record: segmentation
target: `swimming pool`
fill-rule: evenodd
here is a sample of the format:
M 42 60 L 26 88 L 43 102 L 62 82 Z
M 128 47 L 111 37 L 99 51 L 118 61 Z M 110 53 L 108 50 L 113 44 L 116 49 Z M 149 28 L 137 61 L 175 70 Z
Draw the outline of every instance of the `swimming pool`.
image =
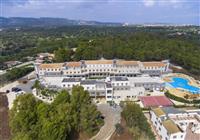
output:
M 189 85 L 189 81 L 187 79 L 178 77 L 173 77 L 172 80 L 173 81 L 168 83 L 174 88 L 180 88 L 188 91 L 194 94 L 200 94 L 200 88 L 193 86 Z

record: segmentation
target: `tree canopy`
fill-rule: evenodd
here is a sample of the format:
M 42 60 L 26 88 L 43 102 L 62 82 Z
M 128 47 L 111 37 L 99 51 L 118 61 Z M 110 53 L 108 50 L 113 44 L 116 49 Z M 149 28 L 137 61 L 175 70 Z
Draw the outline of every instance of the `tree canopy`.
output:
M 58 50 L 54 51 L 55 59 L 54 57 L 55 61 L 56 62 L 61 62 L 70 61 L 71 60 L 72 52 L 70 49 L 64 48 L 59 48 Z
M 122 112 L 122 116 L 125 120 L 130 132 L 135 140 L 145 140 L 143 139 L 150 140 L 154 140 L 155 138 L 155 137 L 152 131 L 151 132 L 151 128 L 147 121 L 147 120 L 142 111 L 142 110 L 139 105 L 131 102 L 127 102 L 124 107 Z
M 65 90 L 60 91 L 55 99 L 52 104 L 48 104 L 36 99 L 32 94 L 27 94 L 18 96 L 14 103 L 13 107 L 10 112 L 10 124 L 12 136 L 12 140 L 36 140 L 34 139 L 41 140 L 65 140 L 70 139 L 76 133 L 85 133 L 89 137 L 90 137 L 98 132 L 100 128 L 103 124 L 103 120 L 97 116 L 101 115 L 100 114 L 95 105 L 91 103 L 91 100 L 87 91 L 84 91 L 82 87 L 74 87 L 71 95 Z
M 4 68 L 3 62 L 10 60 L 16 60 L 25 61 L 27 56 L 34 56 L 38 53 L 45 52 L 55 53 L 55 62 L 62 62 L 71 60 L 92 59 L 98 59 L 102 57 L 109 59 L 119 58 L 120 59 L 131 59 L 145 61 L 151 61 L 169 59 L 173 63 L 181 66 L 190 72 L 198 76 L 200 75 L 200 51 L 199 34 L 194 30 L 198 31 L 198 27 L 189 26 L 185 27 L 103 27 L 81 26 L 68 26 L 70 27 L 48 28 L 27 28 L 17 31 L 10 29 L 1 32 L 0 47 L 0 68 Z M 77 48 L 74 53 L 71 48 Z M 181 31 L 182 35 L 176 33 Z

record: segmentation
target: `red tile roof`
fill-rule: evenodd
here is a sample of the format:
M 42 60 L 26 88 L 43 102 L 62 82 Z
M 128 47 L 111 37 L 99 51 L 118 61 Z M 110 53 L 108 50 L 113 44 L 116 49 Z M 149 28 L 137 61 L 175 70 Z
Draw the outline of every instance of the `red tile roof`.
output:
M 165 96 L 143 96 L 139 97 L 139 98 L 143 104 L 145 108 L 146 107 L 152 107 L 167 106 L 171 106 L 174 104 Z

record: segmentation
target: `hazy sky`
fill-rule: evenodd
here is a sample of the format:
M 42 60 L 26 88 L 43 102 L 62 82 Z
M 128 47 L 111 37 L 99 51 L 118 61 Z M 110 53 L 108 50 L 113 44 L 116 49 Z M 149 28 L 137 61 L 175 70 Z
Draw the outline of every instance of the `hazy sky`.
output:
M 72 19 L 93 20 L 99 21 L 118 22 L 141 23 L 166 23 L 189 24 L 193 24 L 200 25 L 200 0 L 0 0 L 1 4 L 1 16 L 10 17 L 60 17 Z

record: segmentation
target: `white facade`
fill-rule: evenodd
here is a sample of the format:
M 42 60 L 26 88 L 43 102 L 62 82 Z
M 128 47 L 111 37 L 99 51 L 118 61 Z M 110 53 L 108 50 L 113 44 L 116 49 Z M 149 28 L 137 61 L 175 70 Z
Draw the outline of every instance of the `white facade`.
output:
M 65 78 L 63 79 L 61 84 L 61 88 L 64 88 L 68 90 L 71 90 L 73 86 L 82 86 L 84 89 L 85 90 L 89 91 L 91 97 L 98 98 L 105 98 L 107 102 L 108 101 L 114 101 L 118 104 L 122 101 L 130 100 L 133 101 L 138 100 L 138 96 L 144 96 L 145 92 L 145 88 L 143 87 L 132 87 L 131 88 L 130 83 L 127 77 L 107 77 L 106 79 L 100 80 L 93 80 L 77 78 Z
M 114 90 L 113 95 L 113 101 L 118 104 L 122 101 L 136 101 L 138 100 L 138 96 L 144 96 L 145 94 L 145 89 L 143 87 L 139 87 L 137 88 L 132 88 L 129 90 Z
M 67 78 L 69 79 L 63 79 L 62 84 L 61 82 L 61 86 L 62 88 L 71 89 L 74 87 L 72 86 L 80 86 L 81 80 L 82 79 Z
M 118 76 L 122 76 L 133 77 L 146 73 L 152 76 L 159 76 L 164 73 L 169 72 L 169 68 L 168 67 L 169 63 L 160 61 L 161 62 L 145 62 L 135 61 L 115 60 L 89 60 L 85 61 L 81 60 L 82 61 L 73 62 L 75 61 L 62 63 L 41 64 L 35 64 L 36 74 L 37 74 L 39 78 L 44 77 L 60 77 L 58 76 L 67 77 L 97 77 Z
M 99 98 L 99 97 L 103 98 L 104 97 L 106 99 L 110 100 L 111 97 L 112 99 L 113 93 L 112 89 L 113 90 L 112 86 L 108 83 L 104 81 L 100 80 L 92 80 L 76 78 L 64 78 L 62 82 L 61 87 L 67 89 L 67 90 L 71 90 L 73 87 L 74 86 L 81 86 L 86 90 L 89 92 L 91 97 Z
M 145 94 L 146 87 L 142 83 L 141 86 L 136 87 L 134 83 L 135 81 L 134 80 L 130 80 L 130 78 L 122 76 L 110 76 L 112 77 L 107 77 L 100 80 L 97 79 L 95 80 L 77 77 L 76 78 L 52 77 L 43 77 L 40 81 L 44 86 L 52 88 L 54 87 L 57 88 L 64 88 L 68 90 L 70 90 L 75 86 L 82 86 L 85 90 L 89 91 L 91 97 L 100 98 L 105 98 L 107 102 L 108 101 L 114 101 L 117 103 L 121 102 L 119 101 L 132 100 L 138 100 L 138 96 L 144 96 Z M 158 86 L 156 85 L 162 86 L 163 83 L 161 83 L 157 82 L 160 81 L 156 78 L 158 80 L 156 83 L 152 83 L 153 86 Z M 144 80 L 140 80 L 140 82 L 147 83 L 146 78 L 144 79 L 140 77 L 138 77 Z M 155 77 L 148 77 L 150 80 Z
M 130 82 L 127 77 L 107 77 L 106 80 L 108 82 L 110 82 L 113 88 L 113 90 L 129 90 L 130 88 Z
M 151 110 L 150 113 L 151 121 L 153 124 L 153 125 L 160 136 L 162 140 L 184 140 L 186 136 L 188 128 L 190 130 L 189 125 L 193 125 L 191 129 L 193 133 L 199 133 L 200 125 L 200 114 L 199 110 L 196 112 L 191 112 L 181 111 L 172 107 L 164 107 L 162 108 L 156 108 Z

